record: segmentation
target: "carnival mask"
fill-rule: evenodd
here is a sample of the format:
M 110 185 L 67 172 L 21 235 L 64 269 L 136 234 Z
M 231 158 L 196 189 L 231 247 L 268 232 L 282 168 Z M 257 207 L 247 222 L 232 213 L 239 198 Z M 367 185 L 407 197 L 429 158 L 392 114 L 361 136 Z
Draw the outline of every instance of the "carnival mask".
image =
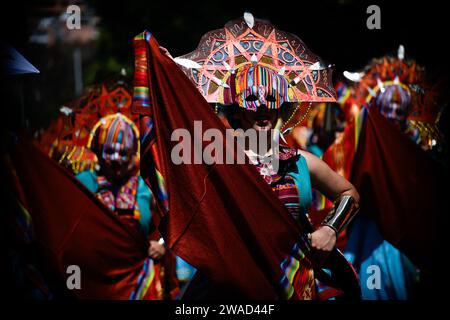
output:
M 113 116 L 101 119 L 98 127 L 96 128 L 92 143 L 92 148 L 100 159 L 99 160 L 107 161 L 128 162 L 132 160 L 133 156 L 137 151 L 137 138 L 130 121 L 124 116 L 120 114 L 117 114 Z
M 385 86 L 383 91 L 380 91 L 375 100 L 376 105 L 379 109 L 381 114 L 388 119 L 398 122 L 401 122 L 405 120 L 407 116 L 407 111 L 409 106 L 411 102 L 411 96 L 409 90 L 397 84 Z
M 238 71 L 235 78 L 235 102 L 241 107 L 250 110 L 256 111 L 257 108 L 264 105 L 269 109 L 279 109 L 282 104 L 291 100 L 288 91 L 288 82 L 286 78 L 272 70 L 260 65 L 248 65 L 250 66 L 245 66 Z

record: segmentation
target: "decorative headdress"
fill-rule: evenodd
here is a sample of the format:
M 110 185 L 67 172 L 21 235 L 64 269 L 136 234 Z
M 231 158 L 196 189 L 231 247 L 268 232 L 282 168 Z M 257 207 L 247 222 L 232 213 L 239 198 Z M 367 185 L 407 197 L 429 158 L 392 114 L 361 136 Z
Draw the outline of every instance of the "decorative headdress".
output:
M 209 103 L 217 103 L 227 105 L 232 104 L 262 87 L 265 91 L 276 90 L 280 98 L 267 106 L 277 108 L 284 102 L 333 102 L 337 99 L 332 85 L 331 66 L 325 65 L 321 59 L 310 51 L 302 41 L 295 35 L 280 30 L 267 21 L 256 19 L 249 13 L 245 13 L 243 17 L 228 22 L 224 28 L 211 31 L 204 35 L 195 51 L 174 59 L 182 68 L 185 73 Z M 246 90 L 242 88 L 242 81 L 245 77 L 257 80 L 251 86 L 247 85 Z M 242 102 L 241 106 L 252 109 L 256 108 L 255 104 L 246 104 Z
M 62 143 L 57 146 L 59 150 L 55 150 L 54 153 L 58 161 L 58 163 L 71 170 L 75 174 L 79 173 L 86 170 L 93 170 L 96 168 L 98 161 L 96 154 L 88 148 L 83 146 L 79 146 L 71 144 L 66 143 Z M 59 153 L 57 155 L 55 153 Z
M 415 60 L 409 59 L 405 59 L 405 51 L 404 46 L 400 45 L 397 52 L 397 56 L 387 56 L 373 60 L 362 72 L 344 72 L 344 76 L 348 79 L 357 83 L 355 91 L 355 95 L 361 105 L 367 105 L 371 104 L 380 107 L 384 106 L 391 102 L 395 102 L 401 106 L 407 112 L 406 119 L 411 126 L 415 127 L 419 130 L 423 140 L 434 140 L 441 139 L 441 135 L 438 131 L 436 124 L 438 120 L 441 108 L 437 102 L 437 90 L 429 85 L 425 77 L 425 72 L 424 68 L 418 65 Z
M 117 114 L 109 115 L 99 120 L 90 133 L 89 141 L 87 146 L 97 154 L 97 157 L 107 160 L 129 160 L 130 153 L 128 152 L 132 151 L 132 155 L 139 155 L 139 132 L 137 127 L 133 121 L 120 113 L 115 113 Z
M 121 75 L 109 79 L 101 84 L 95 85 L 87 89 L 85 93 L 76 102 L 76 107 L 74 111 L 75 123 L 75 129 L 74 143 L 85 146 L 89 137 L 89 134 L 93 127 L 101 118 L 111 114 L 115 114 L 119 112 L 123 114 L 131 120 L 136 120 L 136 115 L 131 113 L 132 93 L 131 81 L 126 76 Z
M 88 147 L 89 140 L 94 127 L 98 124 L 100 119 L 109 115 L 120 113 L 133 120 L 137 120 L 137 115 L 131 113 L 132 91 L 131 81 L 122 70 L 121 75 L 111 77 L 105 81 L 87 88 L 81 96 L 60 108 L 60 114 L 41 135 L 40 142 L 40 146 L 42 150 L 61 164 L 70 169 L 75 173 L 87 170 L 91 170 L 97 166 L 98 158 Z
M 362 104 L 366 104 L 373 103 L 378 106 L 394 100 L 398 103 L 405 105 L 409 104 L 408 115 L 408 119 L 426 122 L 432 122 L 436 119 L 437 113 L 434 104 L 427 99 L 433 93 L 427 85 L 425 79 L 424 68 L 418 65 L 415 60 L 409 59 L 405 59 L 405 51 L 404 46 L 400 45 L 397 52 L 397 56 L 387 56 L 373 60 L 363 71 L 354 73 L 344 72 L 344 76 L 351 81 L 358 82 L 356 93 Z

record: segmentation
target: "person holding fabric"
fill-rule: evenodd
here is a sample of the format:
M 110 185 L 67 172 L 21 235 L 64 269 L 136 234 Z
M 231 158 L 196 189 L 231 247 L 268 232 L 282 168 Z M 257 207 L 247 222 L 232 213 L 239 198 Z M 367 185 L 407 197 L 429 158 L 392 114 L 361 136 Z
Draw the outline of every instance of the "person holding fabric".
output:
M 158 276 L 162 265 L 157 262 L 162 260 L 166 254 L 164 241 L 156 236 L 157 232 L 152 222 L 152 216 L 150 208 L 152 200 L 152 195 L 148 187 L 139 175 L 138 139 L 139 135 L 135 124 L 122 114 L 118 113 L 102 118 L 94 127 L 88 145 L 97 156 L 99 165 L 98 172 L 89 170 L 79 173 L 77 177 L 90 191 L 96 194 L 99 199 L 127 225 L 132 229 L 143 234 L 149 241 L 148 253 L 150 258 L 150 269 L 153 268 L 156 275 L 149 290 L 152 294 L 151 299 L 163 299 L 163 280 Z M 140 298 L 138 293 L 135 298 Z
M 300 58 L 300 54 L 294 49 L 289 50 L 285 44 L 290 41 L 301 44 L 304 51 L 308 50 L 296 36 L 279 31 L 266 21 L 255 19 L 247 12 L 243 18 L 229 22 L 225 27 L 226 31 L 216 30 L 204 36 L 197 50 L 189 54 L 174 59 L 200 91 L 208 102 L 212 102 L 227 115 L 224 122 L 233 128 L 256 132 L 257 140 L 265 139 L 273 142 L 275 129 L 285 132 L 290 130 L 282 130 L 281 125 L 286 114 L 292 115 L 283 123 L 287 125 L 293 121 L 303 101 L 311 103 L 317 101 L 333 101 L 333 92 L 326 83 L 326 75 L 321 79 L 313 68 L 321 63 L 319 58 L 308 51 L 310 61 Z M 278 198 L 296 222 L 309 232 L 299 236 L 303 239 L 297 243 L 296 251 L 300 253 L 294 260 L 288 258 L 280 265 L 287 276 L 282 282 L 287 281 L 295 288 L 295 299 L 325 299 L 333 296 L 332 290 L 325 291 L 317 279 L 316 271 L 318 262 L 326 260 L 327 255 L 334 250 L 338 233 L 343 230 L 356 213 L 359 205 L 359 196 L 352 184 L 332 170 L 319 158 L 308 152 L 291 148 L 287 144 L 280 146 L 268 144 L 265 149 L 251 143 L 244 146 L 244 151 L 250 161 L 274 192 L 273 196 Z M 312 200 L 311 187 L 319 190 L 335 203 L 335 207 L 330 212 L 320 227 L 314 230 L 308 218 L 308 208 Z M 300 87 L 309 88 L 304 82 L 315 81 L 316 90 L 301 90 Z M 235 47 L 234 56 L 230 52 L 230 47 L 237 42 L 245 45 Z M 297 264 L 296 271 L 288 275 L 293 260 Z M 199 287 L 208 288 L 205 280 L 198 281 Z M 160 47 L 162 53 L 171 57 L 165 48 Z M 273 160 L 279 161 L 279 168 L 273 167 Z M 226 33 L 225 42 L 217 33 Z M 196 296 L 188 289 L 186 297 Z M 216 44 L 212 45 L 211 37 L 218 38 Z M 306 76 L 301 72 L 306 69 L 312 76 Z M 320 72 L 327 72 L 326 67 L 319 66 Z M 216 70 L 213 77 L 208 70 Z M 291 292 L 287 298 L 293 298 Z M 277 55 L 277 50 L 284 54 Z
M 362 71 L 351 73 L 345 71 L 344 76 L 355 84 L 341 83 L 339 92 L 341 97 L 339 101 L 347 119 L 347 125 L 343 133 L 325 153 L 323 159 L 329 166 L 354 183 L 362 185 L 360 192 L 365 195 L 366 206 L 362 208 L 361 213 L 349 228 L 345 246 L 343 250 L 348 260 L 352 262 L 359 274 L 362 284 L 370 283 L 373 267 L 376 266 L 381 274 L 379 287 L 376 291 L 369 285 L 362 286 L 363 299 L 372 300 L 402 300 L 413 299 L 419 296 L 422 275 L 417 261 L 426 260 L 416 249 L 405 253 L 406 244 L 414 240 L 414 248 L 424 241 L 418 241 L 403 231 L 401 226 L 394 226 L 391 220 L 400 221 L 406 220 L 401 215 L 405 214 L 414 225 L 421 225 L 421 230 L 415 234 L 424 234 L 424 224 L 417 221 L 433 221 L 431 216 L 440 210 L 432 210 L 425 200 L 437 184 L 434 182 L 420 191 L 419 186 L 427 186 L 416 171 L 429 167 L 434 162 L 431 158 L 426 160 L 427 165 L 417 165 L 417 159 L 425 160 L 424 152 L 411 144 L 411 140 L 423 149 L 431 151 L 437 149 L 442 143 L 441 135 L 436 125 L 439 112 L 435 90 L 425 82 L 424 69 L 411 59 L 406 59 L 404 46 L 399 46 L 396 56 L 387 55 L 381 58 L 374 59 Z M 367 137 L 372 137 L 365 132 L 374 122 L 379 132 L 371 132 L 379 141 L 380 150 L 375 150 Z M 396 159 L 402 157 L 407 160 L 409 166 L 417 166 L 415 170 L 403 170 L 406 166 L 404 161 L 395 160 L 395 167 L 390 167 L 387 159 Z M 384 145 L 388 141 L 397 141 L 403 149 Z M 409 181 L 410 173 L 414 172 L 414 183 Z M 388 182 L 377 180 L 378 176 L 384 176 Z M 382 193 L 379 189 L 389 190 L 389 196 Z M 411 199 L 417 199 L 410 208 Z M 407 195 L 403 200 L 398 193 Z M 433 180 L 433 174 L 429 173 L 429 179 Z M 390 131 L 380 128 L 385 125 Z M 374 117 L 379 121 L 370 122 Z M 408 233 L 414 234 L 408 227 Z M 383 189 L 379 186 L 390 186 Z M 395 210 L 388 210 L 389 206 Z
M 251 161 L 295 220 L 302 224 L 308 224 L 308 208 L 312 200 L 311 187 L 326 195 L 331 200 L 336 202 L 336 206 L 347 199 L 352 199 L 355 210 L 359 203 L 359 196 L 352 184 L 332 170 L 319 158 L 306 151 L 294 149 L 281 144 L 278 156 L 280 162 L 278 171 L 272 168 L 270 159 L 275 151 L 269 144 L 266 150 L 254 150 L 250 147 L 244 151 Z M 236 90 L 236 95 L 237 106 L 232 107 L 234 115 L 234 123 L 239 122 L 238 127 L 247 130 L 256 130 L 258 136 L 270 134 L 280 119 L 282 108 L 289 108 L 289 99 L 287 90 L 282 89 L 288 87 L 288 82 L 284 77 L 266 67 L 256 65 L 243 67 L 236 75 L 236 82 L 244 85 L 241 90 Z M 344 226 L 330 222 L 334 219 L 349 219 L 354 212 L 348 212 L 336 212 L 336 216 L 330 215 L 319 228 L 308 235 L 313 250 L 325 255 L 335 247 L 337 236 Z M 314 298 L 315 282 L 303 283 L 305 287 L 303 299 Z M 260 88 L 255 95 L 252 87 Z M 306 269 L 308 264 L 299 263 Z M 311 268 L 310 273 L 310 279 L 313 279 Z M 245 79 L 246 83 L 241 82 Z

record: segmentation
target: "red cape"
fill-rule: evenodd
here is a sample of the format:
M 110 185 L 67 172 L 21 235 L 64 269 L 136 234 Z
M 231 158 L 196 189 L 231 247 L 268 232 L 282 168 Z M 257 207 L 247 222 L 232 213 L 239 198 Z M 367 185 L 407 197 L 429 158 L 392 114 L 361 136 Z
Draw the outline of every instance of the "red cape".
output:
M 376 221 L 384 237 L 395 246 L 407 255 L 416 265 L 425 270 L 439 270 L 442 256 L 443 226 L 443 220 L 448 211 L 446 207 L 446 184 L 449 173 L 385 118 L 374 108 L 363 110 L 366 114 L 359 144 L 353 164 L 351 180 L 361 195 L 361 214 L 365 214 Z
M 8 201 L 19 202 L 28 211 L 32 219 L 32 226 L 34 233 L 34 240 L 49 270 L 51 277 L 64 287 L 69 276 L 67 270 L 70 265 L 79 266 L 81 273 L 81 288 L 69 291 L 78 298 L 89 299 L 128 299 L 138 282 L 139 275 L 147 255 L 147 243 L 143 236 L 129 229 L 71 174 L 36 148 L 31 142 L 25 139 L 20 139 L 6 158 L 7 160 L 2 176 L 12 196 Z

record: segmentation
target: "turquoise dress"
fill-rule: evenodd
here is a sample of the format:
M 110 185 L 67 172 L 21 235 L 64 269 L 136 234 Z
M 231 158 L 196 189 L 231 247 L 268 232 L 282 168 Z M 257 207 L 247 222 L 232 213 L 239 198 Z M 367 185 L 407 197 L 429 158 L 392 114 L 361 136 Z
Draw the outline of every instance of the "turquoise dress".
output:
M 312 192 L 310 176 L 309 171 L 306 160 L 301 154 L 298 160 L 297 159 L 296 165 L 298 172 L 289 172 L 288 174 L 293 178 L 301 198 L 299 202 L 300 206 L 301 214 L 306 215 L 309 208 L 312 202 Z
M 362 294 L 364 300 L 407 300 L 413 298 L 419 281 L 419 272 L 410 260 L 389 242 L 385 240 L 379 231 L 377 225 L 371 220 L 362 215 L 356 217 L 349 230 L 348 242 L 344 252 L 345 257 L 354 265 L 360 278 Z

